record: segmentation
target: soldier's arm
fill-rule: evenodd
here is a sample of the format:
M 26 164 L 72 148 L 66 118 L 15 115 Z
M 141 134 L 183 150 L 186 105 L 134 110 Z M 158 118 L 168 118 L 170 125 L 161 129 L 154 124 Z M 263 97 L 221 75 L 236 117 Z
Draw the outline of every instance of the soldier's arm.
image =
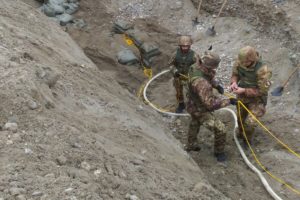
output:
M 167 66 L 169 67 L 174 66 L 176 56 L 176 52 L 172 54 L 172 56 L 168 62 Z
M 228 99 L 224 99 L 216 97 L 213 93 L 213 89 L 211 84 L 206 80 L 203 78 L 198 78 L 200 79 L 196 79 L 192 84 L 194 92 L 199 96 L 203 103 L 206 108 L 211 111 L 219 109 L 226 106 L 230 104 L 230 102 Z
M 239 65 L 238 61 L 235 61 L 234 65 L 233 66 L 231 79 L 230 83 L 232 84 L 233 83 L 237 83 L 239 79 L 238 76 L 238 65 Z

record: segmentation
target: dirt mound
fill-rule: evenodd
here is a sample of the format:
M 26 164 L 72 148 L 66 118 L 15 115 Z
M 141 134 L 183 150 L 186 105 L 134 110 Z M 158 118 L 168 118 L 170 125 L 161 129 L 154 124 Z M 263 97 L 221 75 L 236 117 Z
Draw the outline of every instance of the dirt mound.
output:
M 107 68 L 106 62 L 116 62 L 115 56 L 121 46 L 126 46 L 121 35 L 108 36 L 113 22 L 116 18 L 124 18 L 131 21 L 141 30 L 151 36 L 150 38 L 158 44 L 162 51 L 162 55 L 154 62 L 153 67 L 155 73 L 162 70 L 176 47 L 176 34 L 191 34 L 196 42 L 191 47 L 201 54 L 212 44 L 213 50 L 221 55 L 222 61 L 217 73 L 219 79 L 228 87 L 232 65 L 240 48 L 245 45 L 254 45 L 273 70 L 273 88 L 284 81 L 291 70 L 293 70 L 298 57 L 299 45 L 299 23 L 298 19 L 299 3 L 295 1 L 271 1 L 267 0 L 261 1 L 229 1 L 216 26 L 217 33 L 216 37 L 208 37 L 204 32 L 216 20 L 210 16 L 216 14 L 221 6 L 222 1 L 203 1 L 203 8 L 201 12 L 200 25 L 192 27 L 192 19 L 195 14 L 195 8 L 198 2 L 194 1 L 194 5 L 189 1 L 143 1 L 134 0 L 130 1 L 106 1 L 102 3 L 93 1 L 84 1 L 82 9 L 77 15 L 88 21 L 89 27 L 83 31 L 68 29 L 70 33 L 83 49 L 88 49 L 87 53 L 97 64 L 100 69 L 109 73 L 125 88 L 135 94 L 141 84 L 145 79 L 139 66 L 131 67 L 116 64 L 114 68 Z M 211 184 L 233 199 L 271 199 L 263 188 L 257 177 L 243 164 L 232 140 L 231 132 L 232 124 L 230 118 L 225 114 L 219 113 L 220 116 L 228 126 L 228 139 L 227 151 L 229 155 L 229 161 L 227 166 L 217 166 L 212 156 L 212 148 L 213 139 L 210 132 L 201 129 L 198 142 L 203 145 L 203 150 L 198 153 L 194 152 L 191 155 L 205 173 L 207 178 Z M 298 128 L 294 120 L 299 120 L 299 77 L 295 76 L 281 98 L 269 97 L 268 112 L 262 121 L 269 127 L 283 140 L 290 146 L 297 149 L 297 142 Z M 263 158 L 266 166 L 274 169 L 274 173 L 285 180 L 291 182 L 295 187 L 299 184 L 297 180 L 288 178 L 292 176 L 298 177 L 296 170 L 286 177 L 286 166 L 275 165 L 276 158 L 272 152 L 279 145 L 269 136 L 265 135 L 263 130 L 258 129 L 255 149 L 259 156 Z M 175 99 L 171 76 L 165 76 L 152 84 L 149 91 L 150 97 L 156 104 L 174 109 Z M 176 138 L 185 144 L 189 119 L 182 119 L 164 118 Z M 294 193 L 279 185 L 273 180 L 270 180 L 272 186 L 276 187 L 276 192 L 290 199 L 298 198 Z M 286 161 L 290 162 L 294 157 L 289 154 Z M 289 119 L 292 123 L 286 123 Z M 283 134 L 288 132 L 290 136 Z M 295 165 L 291 162 L 291 166 Z
M 121 18 L 133 22 L 136 28 L 148 35 L 149 40 L 156 43 L 163 53 L 153 61 L 153 69 L 155 73 L 165 68 L 166 64 L 175 48 L 178 34 L 191 34 L 196 43 L 191 47 L 201 54 L 212 44 L 213 50 L 221 55 L 222 61 L 217 73 L 224 86 L 228 85 L 232 64 L 240 48 L 245 45 L 254 45 L 273 70 L 273 88 L 284 81 L 299 59 L 299 2 L 295 0 L 230 1 L 216 26 L 217 33 L 216 37 L 208 37 L 204 32 L 216 20 L 210 16 L 216 14 L 221 6 L 221 1 L 204 1 L 199 25 L 193 28 L 192 21 L 198 1 L 193 4 L 189 0 L 163 1 L 155 0 L 81 1 L 81 9 L 76 15 L 86 21 L 89 26 L 79 29 L 71 25 L 65 29 L 74 39 L 88 56 L 96 63 L 97 67 L 85 57 L 71 39 L 54 24 L 50 25 L 45 18 L 26 6 L 9 8 L 11 3 L 4 1 L 1 15 L 7 17 L 2 19 L 4 44 L 9 43 L 11 47 L 3 50 L 3 82 L 9 86 L 1 93 L 3 101 L 1 119 L 2 123 L 10 122 L 1 133 L 1 153 L 6 154 L 1 163 L 1 176 L 0 197 L 22 196 L 38 198 L 75 199 L 165 199 L 226 199 L 222 195 L 205 182 L 208 182 L 231 199 L 271 199 L 256 176 L 243 163 L 232 140 L 232 120 L 226 113 L 218 112 L 218 116 L 226 123 L 228 131 L 226 150 L 228 154 L 228 164 L 219 166 L 212 155 L 213 137 L 207 130 L 201 129 L 198 139 L 203 148 L 201 152 L 193 152 L 188 156 L 181 150 L 182 145 L 175 142 L 170 132 L 185 145 L 189 118 L 182 119 L 163 117 L 152 111 L 136 98 L 135 94 L 146 79 L 143 75 L 141 66 L 124 66 L 117 63 L 116 56 L 119 50 L 126 46 L 122 35 L 111 35 L 111 30 L 114 20 Z M 299 142 L 299 102 L 300 92 L 299 75 L 292 78 L 282 97 L 269 97 L 268 112 L 262 120 L 275 134 L 297 152 Z M 273 139 L 259 127 L 254 142 L 254 150 L 267 168 L 273 173 L 295 187 L 299 189 L 299 171 L 296 167 L 298 163 L 293 155 L 288 153 Z M 159 105 L 174 108 L 175 99 L 171 76 L 167 75 L 150 86 L 150 99 Z M 298 196 L 271 178 L 270 183 L 277 193 L 284 198 L 297 200 Z M 195 166 L 189 156 L 193 158 L 204 173 Z M 137 54 L 137 49 L 128 47 Z M 19 129 L 15 134 L 17 123 Z M 248 151 L 249 157 L 255 162 Z
M 1 59 L 1 105 L 0 122 L 5 125 L 0 133 L 0 151 L 1 155 L 0 170 L 0 199 L 145 199 L 228 199 L 203 180 L 203 174 L 196 165 L 182 149 L 180 144 L 172 137 L 170 132 L 163 124 L 164 119 L 158 114 L 148 109 L 131 94 L 120 86 L 113 75 L 104 69 L 116 69 L 115 63 L 110 59 L 106 58 L 105 51 L 99 53 L 102 57 L 98 63 L 98 69 L 68 35 L 56 24 L 35 9 L 17 0 L 0 0 Z M 92 51 L 86 48 L 86 52 Z

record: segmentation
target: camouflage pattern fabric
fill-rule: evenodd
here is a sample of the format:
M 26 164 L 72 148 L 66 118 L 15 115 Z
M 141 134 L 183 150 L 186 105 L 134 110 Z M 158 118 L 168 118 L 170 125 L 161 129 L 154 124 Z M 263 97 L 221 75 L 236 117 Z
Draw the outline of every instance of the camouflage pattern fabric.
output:
M 212 114 L 213 113 L 206 112 L 196 116 L 192 115 L 192 119 L 189 126 L 188 137 L 188 146 L 191 145 L 191 146 L 197 143 L 197 137 L 199 130 L 202 125 L 214 133 L 215 140 L 214 145 L 214 153 L 223 153 L 225 149 L 226 138 L 226 134 L 225 125 Z
M 189 97 L 187 105 L 187 111 L 192 115 L 192 120 L 189 127 L 188 136 L 188 146 L 193 144 L 198 141 L 196 140 L 199 129 L 202 124 L 204 126 L 215 133 L 215 153 L 223 153 L 225 145 L 226 137 L 225 125 L 219 120 L 215 118 L 211 112 L 213 111 L 229 105 L 231 100 L 227 99 L 223 99 L 214 95 L 213 93 L 213 89 L 215 81 L 214 77 L 215 73 L 207 73 L 200 65 L 194 64 L 191 68 L 189 73 L 191 82 L 189 84 Z M 192 70 L 201 70 L 197 72 Z
M 181 50 L 178 48 L 168 63 L 168 66 L 174 66 L 178 71 L 180 73 L 186 76 L 187 76 L 188 70 L 191 64 L 196 63 L 199 58 L 199 56 L 192 50 L 188 50 L 190 51 L 186 54 L 179 53 L 177 52 Z M 187 79 L 179 74 L 174 74 L 174 77 L 173 84 L 176 91 L 176 98 L 178 103 L 183 103 L 184 101 L 184 96 L 183 87 L 185 84 L 187 80 Z M 191 59 L 185 61 L 185 59 L 189 57 L 188 55 L 192 55 Z M 181 66 L 178 66 L 179 63 L 181 63 Z M 183 66 L 184 62 L 186 66 Z
M 241 138 L 244 138 L 243 133 L 242 126 L 241 122 L 242 120 L 243 124 L 245 129 L 246 136 L 251 143 L 255 129 L 255 126 L 256 128 L 258 124 L 250 114 L 242 107 L 240 109 L 240 113 L 238 108 L 237 106 L 237 110 L 239 116 L 240 114 L 241 118 L 241 120 L 240 122 L 240 118 L 238 119 L 239 131 L 239 135 L 237 135 Z M 254 102 L 245 104 L 245 105 L 256 118 L 258 119 L 264 115 L 266 111 L 266 110 L 265 106 L 263 102 L 259 102 L 255 101 Z
M 271 85 L 271 81 L 270 80 L 272 76 L 272 72 L 266 64 L 262 62 L 260 57 L 253 47 L 248 46 L 241 49 L 238 58 L 234 64 L 232 72 L 231 83 L 236 82 L 238 84 L 242 77 L 239 76 L 239 72 L 243 71 L 247 71 L 246 76 L 253 76 L 253 72 L 256 78 L 255 82 L 255 87 L 245 87 L 245 93 L 237 95 L 237 99 L 243 102 L 248 109 L 258 118 L 263 116 L 265 114 L 267 101 L 268 91 Z M 239 113 L 242 117 L 242 121 L 245 125 L 246 133 L 250 141 L 252 139 L 255 127 L 257 124 L 252 117 L 248 115 L 247 111 L 241 107 L 241 112 Z M 246 66 L 242 63 L 249 62 L 247 61 L 253 62 L 252 65 Z M 258 62 L 261 62 L 262 66 L 259 67 L 259 69 L 255 70 Z M 239 121 L 240 134 L 241 132 L 241 122 Z
M 184 103 L 184 96 L 183 87 L 186 83 L 186 79 L 182 77 L 174 77 L 173 84 L 175 88 L 176 92 L 176 98 L 178 103 Z

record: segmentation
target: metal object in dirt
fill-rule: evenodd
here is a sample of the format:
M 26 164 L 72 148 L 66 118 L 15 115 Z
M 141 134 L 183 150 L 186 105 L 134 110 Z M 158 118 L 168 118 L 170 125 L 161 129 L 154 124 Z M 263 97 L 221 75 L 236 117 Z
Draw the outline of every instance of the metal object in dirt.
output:
M 222 5 L 217 16 L 215 21 L 212 26 L 213 27 L 209 27 L 206 32 L 206 34 L 210 36 L 214 36 L 216 35 L 215 26 L 223 9 L 224 8 L 226 3 L 227 3 L 227 0 L 224 0 Z
M 292 71 L 288 78 L 284 83 L 284 84 L 281 85 L 277 87 L 271 92 L 272 96 L 282 96 L 283 92 L 284 89 L 291 78 L 296 72 L 300 67 L 300 64 L 298 64 L 296 68 Z
M 193 24 L 194 27 L 198 25 L 199 24 L 200 24 L 199 18 L 200 16 L 200 9 L 202 4 L 202 0 L 200 0 L 198 6 L 197 13 L 197 17 L 196 15 L 195 19 L 192 20 Z

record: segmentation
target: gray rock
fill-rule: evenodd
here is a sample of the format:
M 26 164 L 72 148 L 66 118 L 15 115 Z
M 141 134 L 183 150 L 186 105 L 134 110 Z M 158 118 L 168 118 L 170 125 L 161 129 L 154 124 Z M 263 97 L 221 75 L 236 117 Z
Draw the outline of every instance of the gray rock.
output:
M 44 4 L 41 9 L 44 14 L 49 17 L 55 17 L 56 13 L 55 15 L 55 11 L 54 8 L 46 4 Z
M 175 2 L 171 1 L 173 2 L 169 4 L 171 10 L 179 10 L 183 7 L 183 3 L 182 0 L 176 0 Z
M 62 155 L 60 156 L 56 159 L 56 160 L 59 165 L 65 165 L 67 162 L 67 158 Z
M 73 22 L 74 22 L 74 26 L 81 29 L 86 27 L 87 25 L 87 23 L 82 19 L 74 19 Z
M 17 123 L 12 123 L 8 122 L 4 125 L 3 129 L 5 130 L 12 131 L 14 133 L 16 133 L 18 129 L 18 127 Z
M 67 7 L 65 11 L 65 13 L 72 15 L 73 14 L 78 11 L 79 7 L 78 4 L 73 3 L 69 3 L 66 7 Z
M 51 4 L 48 6 L 52 7 L 55 13 L 55 15 L 59 15 L 64 13 L 65 11 L 64 7 L 61 5 Z
M 61 27 L 62 26 L 64 26 L 73 21 L 73 16 L 69 15 L 71 14 L 63 13 L 65 14 L 55 16 L 58 18 L 56 19 L 59 19 Z
M 136 195 L 126 194 L 125 198 L 129 200 L 139 200 L 139 199 Z
M 92 168 L 91 167 L 88 163 L 84 161 L 84 162 L 81 163 L 81 168 L 82 168 L 88 171 Z
M 27 103 L 28 107 L 32 110 L 34 110 L 38 108 L 38 106 L 36 102 L 32 100 L 29 100 Z
M 16 198 L 16 200 L 26 200 L 26 197 L 23 195 L 18 195 Z
M 58 80 L 59 80 L 60 76 L 57 74 L 52 74 L 54 73 L 50 74 L 49 75 L 45 81 L 45 82 L 49 87 L 50 88 L 54 87 Z
M 18 188 L 14 187 L 9 189 L 9 193 L 14 196 L 16 196 L 24 193 L 27 191 L 23 188 Z
M 298 65 L 296 64 L 300 63 L 300 53 L 290 53 L 289 56 L 289 58 L 294 65 Z
M 61 5 L 67 1 L 65 0 L 48 0 L 48 4 L 59 5 Z
M 55 179 L 55 174 L 51 173 L 46 175 L 45 174 L 45 178 L 50 179 Z

